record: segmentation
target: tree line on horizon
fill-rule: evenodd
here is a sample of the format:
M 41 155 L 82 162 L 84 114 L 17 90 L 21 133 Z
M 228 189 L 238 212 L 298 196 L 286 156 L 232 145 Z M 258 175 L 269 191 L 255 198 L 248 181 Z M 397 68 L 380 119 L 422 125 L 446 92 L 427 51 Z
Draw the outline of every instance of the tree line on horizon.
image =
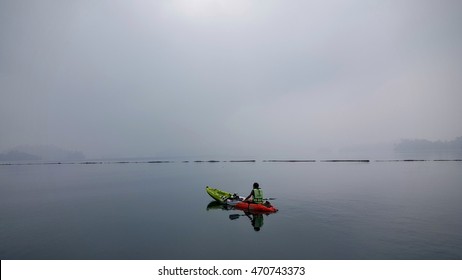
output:
M 19 146 L 4 153 L 0 153 L 0 161 L 25 161 L 48 160 L 81 160 L 85 159 L 85 155 L 79 151 L 70 151 L 56 147 L 52 146 Z
M 399 152 L 420 151 L 462 151 L 462 137 L 457 137 L 456 139 L 449 141 L 431 141 L 424 139 L 403 139 L 399 143 L 395 145 L 394 149 Z

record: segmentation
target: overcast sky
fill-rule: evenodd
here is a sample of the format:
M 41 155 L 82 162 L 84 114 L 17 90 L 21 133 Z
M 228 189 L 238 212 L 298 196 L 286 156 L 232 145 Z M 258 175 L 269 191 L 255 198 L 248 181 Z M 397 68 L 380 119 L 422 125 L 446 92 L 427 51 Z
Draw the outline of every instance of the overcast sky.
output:
M 284 155 L 303 156 L 320 149 L 396 141 L 402 138 L 424 138 L 432 140 L 450 140 L 462 134 L 462 1 L 428 0 L 406 1 L 348 1 L 232 0 L 122 1 L 0 0 L 0 152 L 21 145 L 55 145 L 63 148 L 83 151 L 88 157 L 111 156 L 221 155 Z

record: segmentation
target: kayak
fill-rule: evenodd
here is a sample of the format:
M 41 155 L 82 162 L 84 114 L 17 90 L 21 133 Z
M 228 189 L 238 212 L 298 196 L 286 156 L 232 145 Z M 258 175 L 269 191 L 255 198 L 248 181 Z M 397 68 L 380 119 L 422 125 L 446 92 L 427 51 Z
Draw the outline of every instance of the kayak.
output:
M 217 189 L 207 186 L 206 188 L 206 192 L 213 198 L 217 201 L 223 203 L 225 203 L 226 200 L 230 198 L 232 198 L 233 194 Z
M 267 212 L 273 213 L 278 211 L 279 210 L 272 205 L 270 204 L 267 205 L 263 204 L 251 203 L 242 201 L 234 205 L 235 208 L 238 209 L 246 211 L 250 211 L 256 213 L 269 213 Z
M 261 204 L 254 203 L 243 201 L 245 197 L 240 197 L 224 191 L 207 186 L 206 191 L 210 196 L 220 203 L 232 206 L 236 209 L 247 211 L 257 212 L 264 213 L 273 213 L 279 210 L 273 206 L 268 202 Z

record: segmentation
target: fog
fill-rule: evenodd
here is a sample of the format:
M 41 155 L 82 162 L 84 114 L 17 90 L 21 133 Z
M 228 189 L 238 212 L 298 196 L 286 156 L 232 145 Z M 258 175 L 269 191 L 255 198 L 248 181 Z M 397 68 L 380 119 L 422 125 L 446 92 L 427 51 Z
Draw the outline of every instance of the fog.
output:
M 0 1 L 0 152 L 21 145 L 51 145 L 84 152 L 89 157 L 232 155 L 237 156 L 270 155 L 306 156 L 316 151 L 393 142 L 403 138 L 417 138 L 449 140 L 462 135 L 462 31 L 462 1 L 305 1 L 244 0 L 122 1 Z

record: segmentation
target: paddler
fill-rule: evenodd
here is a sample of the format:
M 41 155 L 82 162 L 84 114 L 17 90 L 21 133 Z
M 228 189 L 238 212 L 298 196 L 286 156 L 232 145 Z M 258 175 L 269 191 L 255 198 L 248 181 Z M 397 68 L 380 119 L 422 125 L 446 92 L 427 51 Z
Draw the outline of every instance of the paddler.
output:
M 271 205 L 268 201 L 264 202 L 264 199 L 263 192 L 260 188 L 258 183 L 256 181 L 253 185 L 253 188 L 250 194 L 244 200 L 244 201 L 258 204 L 263 204 L 268 207 Z

